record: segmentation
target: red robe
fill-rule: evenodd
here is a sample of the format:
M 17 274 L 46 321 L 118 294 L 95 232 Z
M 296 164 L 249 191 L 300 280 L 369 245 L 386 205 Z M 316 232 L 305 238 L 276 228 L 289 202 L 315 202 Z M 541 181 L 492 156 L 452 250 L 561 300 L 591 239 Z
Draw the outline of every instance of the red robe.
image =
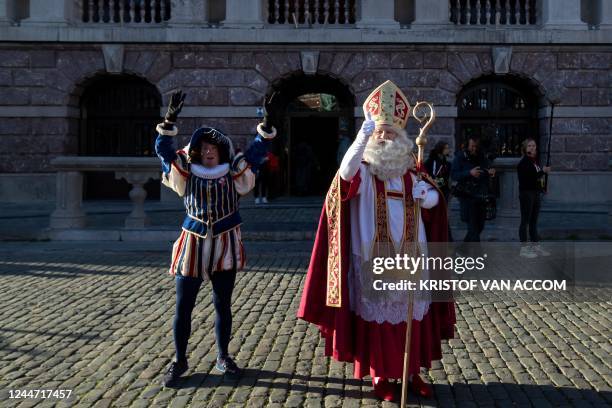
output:
M 368 375 L 387 378 L 402 378 L 403 360 L 406 332 L 406 323 L 392 324 L 388 322 L 379 323 L 366 321 L 350 310 L 348 276 L 350 250 L 350 211 L 349 200 L 356 195 L 360 180 L 359 172 L 351 182 L 344 181 L 337 174 L 327 195 L 321 215 L 297 317 L 319 326 L 320 332 L 325 339 L 325 355 L 341 361 L 354 363 L 354 378 L 362 378 Z M 409 373 L 418 373 L 421 367 L 431 368 L 431 360 L 441 360 L 441 340 L 454 338 L 455 313 L 454 301 L 444 302 L 432 302 L 422 320 L 412 320 L 412 326 Z M 440 192 L 439 204 L 430 209 L 420 209 L 428 242 L 446 242 L 448 238 L 448 224 L 446 204 Z M 437 188 L 426 176 L 424 179 Z

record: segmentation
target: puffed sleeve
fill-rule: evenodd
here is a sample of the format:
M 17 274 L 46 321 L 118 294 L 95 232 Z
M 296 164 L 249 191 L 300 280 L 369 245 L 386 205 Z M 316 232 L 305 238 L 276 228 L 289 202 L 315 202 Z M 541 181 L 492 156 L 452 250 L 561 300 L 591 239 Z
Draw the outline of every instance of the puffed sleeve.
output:
M 173 138 L 178 132 L 176 126 L 172 126 L 172 129 L 165 129 L 161 123 L 156 128 L 158 135 L 155 145 L 156 152 L 161 161 L 162 167 L 162 175 L 161 180 L 164 185 L 170 188 L 180 196 L 184 196 L 186 187 L 186 182 L 189 175 L 189 167 L 186 154 L 182 151 L 176 151 Z
M 243 154 L 241 152 L 233 158 L 230 172 L 234 182 L 234 184 L 239 195 L 246 195 L 254 188 L 255 182 L 255 175 L 251 169 L 251 166 Z

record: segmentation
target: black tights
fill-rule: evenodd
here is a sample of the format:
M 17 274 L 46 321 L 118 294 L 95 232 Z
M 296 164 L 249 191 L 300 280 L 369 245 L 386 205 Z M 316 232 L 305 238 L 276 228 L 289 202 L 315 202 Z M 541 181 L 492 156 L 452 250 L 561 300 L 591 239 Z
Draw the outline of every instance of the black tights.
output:
M 538 242 L 539 238 L 537 228 L 538 218 L 541 204 L 540 193 L 537 191 L 521 191 L 519 195 L 521 216 L 521 220 L 519 228 L 519 237 L 521 242 L 527 242 L 527 228 L 529 231 L 529 237 L 532 242 Z
M 219 357 L 228 357 L 228 345 L 230 340 L 232 327 L 231 298 L 236 276 L 236 270 L 231 271 L 222 271 L 213 273 L 211 281 L 213 292 L 213 302 L 216 313 L 215 326 L 216 343 Z M 176 276 L 176 309 L 173 327 L 177 361 L 185 361 L 188 341 L 191 333 L 191 317 L 199 289 L 202 283 L 202 279 Z
M 256 177 L 255 185 L 254 190 L 254 194 L 255 198 L 262 197 L 267 198 L 268 194 L 268 184 L 269 176 L 267 167 L 264 163 L 264 165 L 260 167 L 259 171 Z

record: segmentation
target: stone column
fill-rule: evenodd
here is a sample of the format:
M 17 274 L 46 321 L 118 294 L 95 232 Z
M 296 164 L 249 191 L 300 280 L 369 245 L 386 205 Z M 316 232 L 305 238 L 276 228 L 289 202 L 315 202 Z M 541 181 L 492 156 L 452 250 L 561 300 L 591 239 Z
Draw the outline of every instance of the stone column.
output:
M 432 28 L 437 28 L 441 26 L 445 26 L 450 24 L 449 11 L 449 4 L 448 0 L 414 0 L 414 14 L 415 18 L 413 24 L 412 22 L 411 27 L 416 26 L 422 28 L 419 26 L 429 26 Z
M 394 0 L 379 0 L 375 1 L 369 0 L 361 0 L 358 2 L 359 8 L 359 18 L 355 25 L 359 28 L 399 28 L 400 26 L 399 22 L 395 20 L 395 4 Z
M 498 158 L 493 162 L 493 166 L 496 170 L 499 180 L 500 196 L 498 202 L 498 215 L 502 217 L 516 217 L 520 215 L 518 203 L 518 181 L 516 171 L 516 166 L 518 162 L 518 159 L 508 158 Z
M 144 210 L 144 204 L 147 194 L 144 185 L 148 180 L 158 177 L 157 173 L 142 171 L 125 171 L 121 172 L 115 172 L 115 179 L 125 179 L 128 183 L 132 185 L 129 195 L 133 205 L 133 208 L 131 212 L 127 217 L 125 221 L 125 228 L 130 229 L 140 229 L 145 227 L 150 224 L 150 221 Z
M 83 228 L 85 225 L 85 215 L 81 208 L 83 191 L 83 177 L 81 172 L 75 171 L 63 171 L 59 170 L 57 174 L 56 209 L 51 215 L 50 220 L 50 227 L 53 229 L 62 229 Z
M 72 0 L 30 0 L 29 18 L 22 20 L 21 24 L 24 25 L 31 24 L 36 25 L 59 24 L 67 24 L 72 21 L 75 16 L 75 10 L 77 3 Z
M 171 5 L 171 13 L 172 15 L 170 21 L 171 25 L 177 24 L 196 25 L 206 25 L 208 20 L 208 4 L 209 0 L 172 0 Z
M 0 0 L 0 25 L 9 25 L 15 21 L 15 9 L 14 0 Z
M 222 24 L 223 27 L 234 28 L 261 28 L 264 26 L 263 5 L 263 0 L 251 0 L 247 1 L 241 0 L 226 0 L 226 17 Z
M 599 9 L 600 17 L 599 28 L 602 29 L 612 30 L 612 2 L 608 0 L 601 0 Z
M 567 30 L 569 29 L 584 30 L 588 29 L 588 25 L 581 21 L 581 7 L 580 0 L 543 0 L 542 5 L 542 24 L 544 29 L 562 29 Z

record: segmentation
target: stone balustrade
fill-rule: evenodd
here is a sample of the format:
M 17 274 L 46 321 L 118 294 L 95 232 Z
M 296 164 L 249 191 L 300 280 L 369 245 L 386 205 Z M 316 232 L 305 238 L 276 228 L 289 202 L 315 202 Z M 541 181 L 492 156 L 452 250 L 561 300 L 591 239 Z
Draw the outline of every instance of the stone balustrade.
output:
M 310 27 L 323 26 L 327 25 L 344 26 L 355 23 L 355 15 L 356 9 L 354 0 L 325 0 L 321 1 L 295 0 L 290 1 L 268 0 L 266 5 L 267 9 L 267 23 L 280 25 L 287 24 L 292 24 L 296 26 L 303 25 Z
M 144 204 L 147 194 L 144 188 L 144 184 L 151 179 L 159 179 L 161 174 L 159 161 L 158 157 L 98 157 L 76 156 L 60 156 L 50 162 L 57 170 L 56 208 L 50 219 L 50 228 L 55 229 L 77 229 L 86 227 L 86 218 L 82 208 L 83 184 L 83 175 L 87 172 L 114 171 L 116 179 L 125 179 L 132 187 L 129 196 L 132 202 L 132 210 L 125 220 L 125 229 L 143 229 L 149 224 L 149 220 L 144 210 Z
M 171 16 L 171 0 L 78 0 L 78 6 L 77 10 L 80 21 L 92 23 L 125 23 L 148 24 L 160 23 L 169 20 Z
M 0 25 L 20 24 L 102 26 L 106 25 L 162 27 L 178 25 L 202 28 L 218 27 L 227 28 L 264 28 L 287 27 L 318 29 L 345 27 L 354 29 L 379 28 L 437 29 L 441 26 L 455 30 L 484 27 L 501 28 L 574 29 L 587 30 L 590 26 L 609 30 L 612 20 L 612 6 L 608 0 L 595 0 L 587 4 L 588 14 L 594 16 L 593 21 L 586 22 L 581 20 L 581 0 L 412 0 L 404 2 L 399 7 L 409 8 L 408 12 L 399 12 L 394 0 L 320 0 L 316 1 L 296 0 L 185 0 L 30 0 L 26 8 L 20 0 L 0 0 Z M 225 17 L 217 21 L 209 21 L 209 11 L 221 9 Z M 410 15 L 409 21 L 404 21 L 403 15 Z
M 479 0 L 463 2 L 459 0 L 450 0 L 450 19 L 454 24 L 461 25 L 492 26 L 527 26 L 536 24 L 537 20 L 537 0 Z

